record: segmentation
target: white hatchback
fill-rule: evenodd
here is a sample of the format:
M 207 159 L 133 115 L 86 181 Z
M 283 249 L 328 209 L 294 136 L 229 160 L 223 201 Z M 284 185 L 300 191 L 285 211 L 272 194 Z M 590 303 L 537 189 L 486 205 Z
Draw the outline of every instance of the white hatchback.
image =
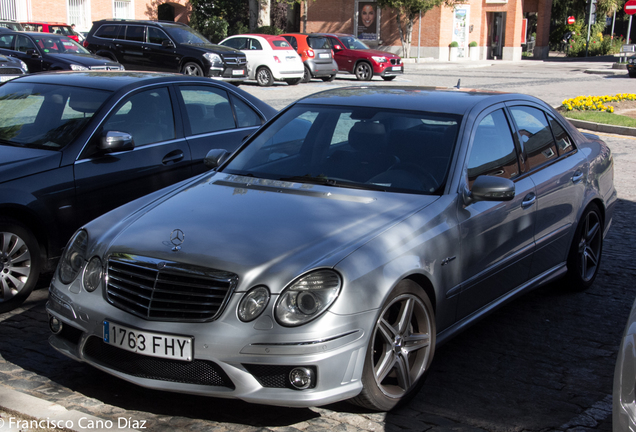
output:
M 302 80 L 304 73 L 304 67 L 300 57 L 286 39 L 280 36 L 261 34 L 244 34 L 229 37 L 220 42 L 221 45 L 238 49 L 245 53 L 247 57 L 248 79 L 256 80 L 259 86 L 271 86 L 275 80 L 284 81 L 291 85 L 297 84 Z

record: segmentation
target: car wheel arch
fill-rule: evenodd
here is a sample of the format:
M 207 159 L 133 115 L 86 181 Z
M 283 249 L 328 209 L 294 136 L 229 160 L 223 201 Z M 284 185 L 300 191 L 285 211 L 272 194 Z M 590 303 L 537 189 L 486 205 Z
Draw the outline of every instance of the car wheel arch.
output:
M 198 59 L 189 57 L 183 57 L 179 65 L 179 70 L 182 70 L 184 66 L 188 63 L 195 63 L 204 70 L 205 70 L 204 66 Z
M 28 209 L 22 206 L 2 206 L 0 209 L 0 220 L 11 220 L 16 221 L 25 228 L 32 232 L 36 239 L 40 247 L 40 257 L 42 263 L 46 263 L 50 254 L 48 252 L 51 248 L 51 238 L 47 235 L 47 231 L 43 222 L 37 215 Z

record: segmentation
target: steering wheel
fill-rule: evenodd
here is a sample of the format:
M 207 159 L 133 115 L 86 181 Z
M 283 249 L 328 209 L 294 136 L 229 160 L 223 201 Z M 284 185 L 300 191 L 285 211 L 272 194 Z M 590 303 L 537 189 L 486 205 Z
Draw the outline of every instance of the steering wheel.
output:
M 389 171 L 395 171 L 399 170 L 407 172 L 415 177 L 420 181 L 422 185 L 421 190 L 427 192 L 433 192 L 439 188 L 439 183 L 435 177 L 431 173 L 420 166 L 416 164 L 408 162 L 401 162 L 391 167 Z

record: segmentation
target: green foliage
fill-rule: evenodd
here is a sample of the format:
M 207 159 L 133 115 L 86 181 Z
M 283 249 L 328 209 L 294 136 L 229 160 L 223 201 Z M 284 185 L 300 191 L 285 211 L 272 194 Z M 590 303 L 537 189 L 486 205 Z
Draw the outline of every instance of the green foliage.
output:
M 551 48 L 555 50 L 561 50 L 562 43 L 564 34 L 568 31 L 572 31 L 572 37 L 567 45 L 565 50 L 570 57 L 583 57 L 586 55 L 587 33 L 587 28 L 581 20 L 572 25 L 562 25 L 558 27 L 551 33 L 549 41 Z M 619 52 L 624 41 L 622 38 L 613 38 L 603 34 L 605 27 L 605 21 L 598 20 L 597 23 L 592 25 L 590 31 L 590 38 L 588 50 L 588 56 L 596 56 L 613 54 Z
M 469 44 L 469 47 L 477 47 L 478 45 L 479 44 L 475 41 L 471 41 Z
M 459 45 L 457 41 L 452 41 L 449 45 L 451 48 L 456 47 L 460 46 Z
M 255 31 L 255 33 L 265 34 L 272 35 L 279 35 L 283 33 L 283 30 L 280 29 L 274 26 L 261 26 L 263 27 L 258 27 Z
M 625 116 L 604 112 L 586 111 L 584 112 L 572 111 L 562 112 L 565 117 L 598 123 L 615 125 L 619 126 L 636 127 L 636 119 Z
M 249 6 L 248 2 L 232 0 L 190 0 L 192 11 L 190 18 L 190 26 L 201 33 L 213 42 L 218 42 L 229 35 L 246 33 L 249 25 Z

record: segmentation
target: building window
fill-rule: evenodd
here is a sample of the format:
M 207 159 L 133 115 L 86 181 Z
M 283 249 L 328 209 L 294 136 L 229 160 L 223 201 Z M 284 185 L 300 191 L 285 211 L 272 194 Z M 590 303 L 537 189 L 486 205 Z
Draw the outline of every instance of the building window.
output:
M 134 19 L 134 14 L 133 5 L 131 0 L 114 0 L 114 18 L 119 19 Z
M 68 23 L 76 25 L 75 31 L 85 31 L 90 29 L 90 19 L 89 21 L 90 14 L 88 10 L 88 0 L 68 0 Z
M 25 21 L 29 19 L 30 3 L 28 0 L 0 0 L 0 19 L 19 21 Z

